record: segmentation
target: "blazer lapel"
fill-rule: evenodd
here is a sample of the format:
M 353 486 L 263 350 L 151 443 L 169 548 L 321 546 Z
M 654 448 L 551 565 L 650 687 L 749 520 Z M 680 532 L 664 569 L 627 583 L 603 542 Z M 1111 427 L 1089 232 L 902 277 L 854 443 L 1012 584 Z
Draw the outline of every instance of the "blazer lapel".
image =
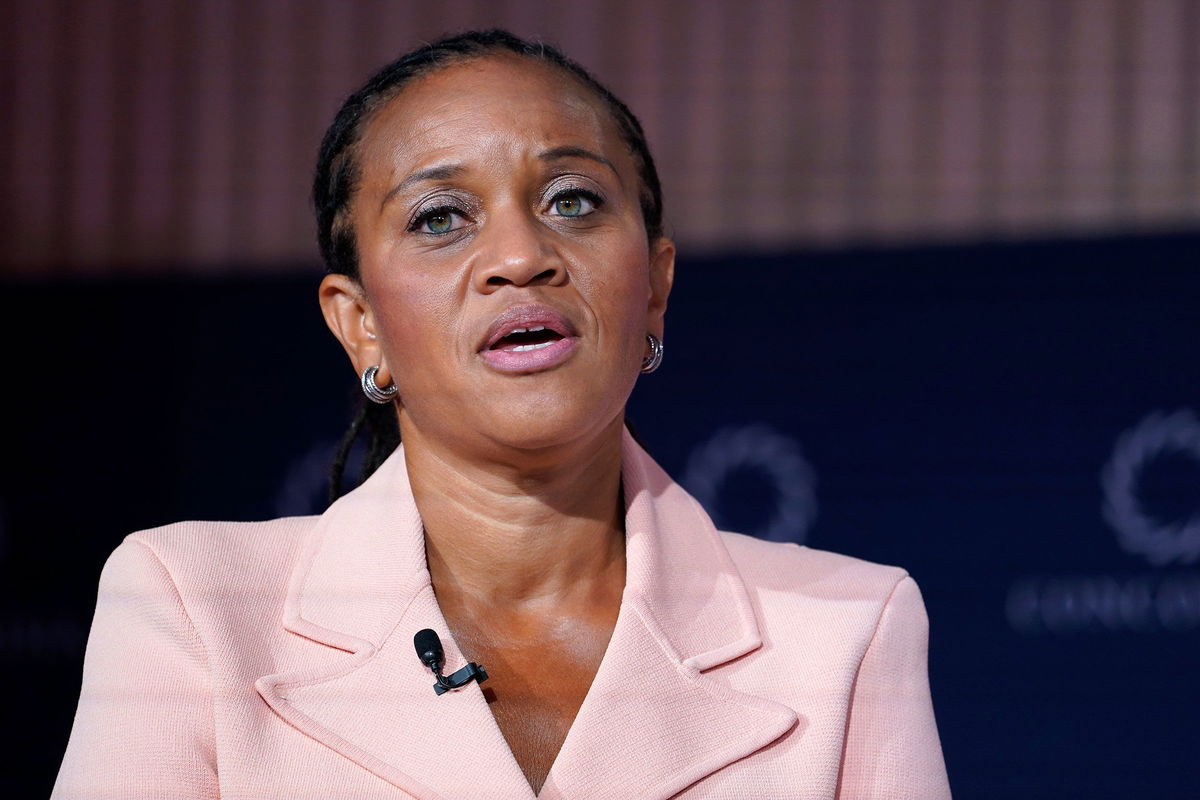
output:
M 623 457 L 623 484 L 626 495 L 627 579 L 619 618 L 603 662 L 539 797 L 546 798 L 669 798 L 706 776 L 770 744 L 796 726 L 797 712 L 776 702 L 737 691 L 703 672 L 759 648 L 761 640 L 750 600 L 717 531 L 699 505 L 676 484 L 627 435 Z
M 417 798 L 530 798 L 534 797 L 476 684 L 439 697 L 432 690 L 432 677 L 413 651 L 412 635 L 422 627 L 434 628 L 443 639 L 447 672 L 465 664 L 438 608 L 426 567 L 422 523 L 413 501 L 401 447 L 364 485 L 337 502 L 317 522 L 295 569 L 285 604 L 285 629 L 340 652 L 331 662 L 325 652 L 319 666 L 261 677 L 256 685 L 263 699 L 292 726 Z M 626 497 L 627 575 L 620 614 L 604 659 L 539 797 L 546 798 L 668 798 L 709 774 L 770 744 L 796 726 L 797 713 L 779 703 L 737 691 L 705 671 L 755 650 L 762 644 L 751 602 L 717 531 L 699 506 L 626 435 L 621 473 Z
M 260 695 L 287 723 L 417 798 L 533 798 L 532 793 L 476 684 L 438 697 L 433 690 L 433 676 L 418 660 L 412 644 L 413 633 L 427 627 L 438 631 L 446 651 L 447 672 L 464 665 L 437 605 L 426 566 L 421 521 L 414 504 L 401 448 L 361 487 L 335 503 L 318 522 L 294 572 L 285 606 L 285 629 L 345 653 L 343 658 L 323 658 L 319 667 L 265 676 L 256 683 Z

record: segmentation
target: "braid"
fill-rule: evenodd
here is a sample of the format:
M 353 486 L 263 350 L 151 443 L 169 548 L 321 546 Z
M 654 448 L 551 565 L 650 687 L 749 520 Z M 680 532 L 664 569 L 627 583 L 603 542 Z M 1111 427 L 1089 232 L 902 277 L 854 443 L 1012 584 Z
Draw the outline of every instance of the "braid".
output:
M 364 404 L 368 407 L 366 411 L 366 420 L 370 435 L 370 443 L 361 471 L 361 480 L 366 480 L 388 457 L 400 445 L 400 434 L 396 409 L 392 403 L 381 405 L 363 399 Z
M 358 405 L 349 427 L 340 440 L 331 466 L 328 499 L 330 505 L 342 495 L 345 472 L 353 449 L 365 428 L 369 435 L 368 448 L 364 458 L 359 477 L 359 482 L 365 481 L 400 444 L 400 435 L 395 406 L 391 404 L 377 404 L 361 396 Z
M 343 479 L 348 458 L 367 418 L 368 410 L 366 400 L 363 397 L 349 427 L 340 440 L 330 470 L 330 481 L 328 497 L 330 505 L 341 496 Z

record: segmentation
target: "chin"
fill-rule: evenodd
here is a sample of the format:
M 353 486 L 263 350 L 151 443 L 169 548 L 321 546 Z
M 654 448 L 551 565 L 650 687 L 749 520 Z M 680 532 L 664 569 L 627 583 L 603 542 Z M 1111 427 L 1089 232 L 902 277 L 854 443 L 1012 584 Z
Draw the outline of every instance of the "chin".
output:
M 405 422 L 421 430 L 431 444 L 439 440 L 465 450 L 490 451 L 494 457 L 502 450 L 533 451 L 554 449 L 603 435 L 610 429 L 620 429 L 626 402 L 637 376 L 627 378 L 606 364 L 582 372 L 559 370 L 535 375 L 497 378 L 493 376 L 469 386 L 443 387 L 424 386 L 409 397 Z M 580 379 L 589 373 L 594 380 Z
M 567 445 L 589 437 L 599 435 L 616 421 L 617 425 L 623 416 L 624 403 L 598 405 L 593 402 L 584 404 L 568 401 L 560 397 L 546 397 L 536 401 L 523 403 L 517 408 L 508 407 L 494 410 L 487 422 L 480 429 L 488 432 L 488 438 L 505 446 L 521 450 L 543 450 Z

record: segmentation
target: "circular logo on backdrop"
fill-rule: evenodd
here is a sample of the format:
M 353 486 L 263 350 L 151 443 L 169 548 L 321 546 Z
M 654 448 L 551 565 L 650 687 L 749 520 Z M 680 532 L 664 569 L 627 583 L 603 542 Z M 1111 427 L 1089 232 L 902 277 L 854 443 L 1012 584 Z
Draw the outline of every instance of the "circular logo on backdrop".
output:
M 764 539 L 802 543 L 817 513 L 815 472 L 804 456 L 798 443 L 792 438 L 762 424 L 722 428 L 706 442 L 694 448 L 689 457 L 682 483 L 721 525 L 719 516 L 723 491 L 731 478 L 742 472 L 754 473 L 770 484 L 775 504 L 758 530 L 746 531 Z
M 1139 497 L 1139 486 L 1142 473 L 1152 462 L 1168 454 L 1183 455 L 1200 462 L 1200 422 L 1191 411 L 1181 410 L 1169 415 L 1155 411 L 1118 439 L 1112 457 L 1101 474 L 1104 494 L 1103 517 L 1118 534 L 1118 541 L 1126 551 L 1146 557 L 1150 563 L 1159 566 L 1174 562 L 1191 563 L 1200 558 L 1200 508 L 1180 522 L 1159 522 L 1146 512 Z

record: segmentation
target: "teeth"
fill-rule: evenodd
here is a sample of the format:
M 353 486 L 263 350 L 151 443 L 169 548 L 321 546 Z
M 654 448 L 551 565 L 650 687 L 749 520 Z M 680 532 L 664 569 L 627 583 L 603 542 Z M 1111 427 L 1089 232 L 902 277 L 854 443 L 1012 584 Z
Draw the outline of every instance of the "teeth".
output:
M 528 329 L 529 332 L 538 332 L 546 329 L 544 325 L 539 325 Z
M 506 335 L 510 335 L 528 332 L 526 328 L 514 328 Z
M 512 348 L 512 352 L 522 352 L 540 349 L 550 346 L 553 342 L 546 342 L 542 343 L 532 344 L 526 345 L 522 345 Z

